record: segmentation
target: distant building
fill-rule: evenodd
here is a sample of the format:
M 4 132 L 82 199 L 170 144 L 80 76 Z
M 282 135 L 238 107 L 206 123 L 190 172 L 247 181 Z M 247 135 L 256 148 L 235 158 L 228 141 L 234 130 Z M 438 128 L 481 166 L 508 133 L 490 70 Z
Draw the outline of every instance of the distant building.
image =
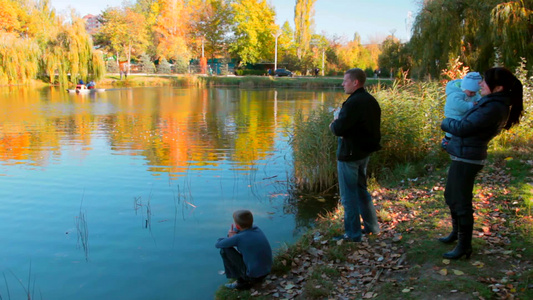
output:
M 86 26 L 85 24 L 86 29 L 89 34 L 93 35 L 98 32 L 102 24 L 98 21 L 98 18 L 101 16 L 95 16 L 91 14 L 87 14 L 89 15 L 85 15 L 83 18 L 86 22 Z

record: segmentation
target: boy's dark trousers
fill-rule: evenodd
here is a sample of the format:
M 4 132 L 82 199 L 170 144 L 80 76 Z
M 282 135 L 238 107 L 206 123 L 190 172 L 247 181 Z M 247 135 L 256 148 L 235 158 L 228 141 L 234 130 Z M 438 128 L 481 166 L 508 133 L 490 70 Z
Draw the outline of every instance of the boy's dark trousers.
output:
M 229 248 L 220 248 L 220 254 L 222 258 L 225 270 L 226 278 L 233 278 L 237 279 L 238 284 L 247 285 L 251 285 L 257 283 L 262 282 L 267 275 L 257 278 L 253 278 L 246 275 L 246 266 L 244 263 L 242 255 L 233 247 Z

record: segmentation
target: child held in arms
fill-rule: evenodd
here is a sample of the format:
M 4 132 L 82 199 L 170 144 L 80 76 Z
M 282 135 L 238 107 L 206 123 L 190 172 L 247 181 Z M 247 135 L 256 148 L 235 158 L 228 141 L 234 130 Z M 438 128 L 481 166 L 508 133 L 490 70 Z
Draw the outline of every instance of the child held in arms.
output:
M 272 263 L 272 252 L 271 247 L 265 235 L 257 226 L 253 226 L 253 214 L 248 210 L 238 210 L 233 213 L 233 217 L 235 225 L 232 224 L 227 237 L 218 239 L 215 247 L 220 248 L 220 252 L 224 265 L 226 277 L 229 278 L 238 279 L 235 282 L 226 284 L 226 287 L 232 289 L 250 289 L 254 284 L 262 282 L 271 271 Z
M 462 119 L 466 112 L 472 108 L 478 102 L 481 97 L 478 93 L 480 89 L 479 84 L 483 77 L 477 72 L 468 72 L 462 79 L 458 79 L 448 82 L 445 92 L 447 96 L 444 111 L 445 117 L 458 120 Z M 446 133 L 441 144 L 444 150 L 452 136 L 450 133 Z

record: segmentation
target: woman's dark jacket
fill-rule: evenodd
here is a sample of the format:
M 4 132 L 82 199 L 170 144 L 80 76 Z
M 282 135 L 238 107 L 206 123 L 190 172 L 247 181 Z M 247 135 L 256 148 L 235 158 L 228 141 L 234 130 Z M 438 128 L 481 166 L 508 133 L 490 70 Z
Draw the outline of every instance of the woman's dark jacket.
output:
M 363 88 L 359 88 L 350 95 L 342 105 L 338 118 L 331 123 L 330 127 L 333 134 L 340 137 L 337 152 L 337 159 L 340 161 L 353 161 L 365 158 L 375 151 L 381 149 L 380 142 L 381 137 L 380 128 L 380 123 L 381 111 L 378 103 L 375 98 L 371 95 Z
M 441 129 L 454 135 L 449 142 L 446 149 L 449 154 L 460 158 L 474 160 L 484 160 L 487 156 L 487 152 L 488 144 L 492 138 L 499 134 L 507 122 L 510 110 L 510 98 L 508 92 L 496 92 L 488 95 L 482 98 L 473 108 L 469 110 L 461 120 L 456 120 L 448 118 L 444 119 L 441 124 Z

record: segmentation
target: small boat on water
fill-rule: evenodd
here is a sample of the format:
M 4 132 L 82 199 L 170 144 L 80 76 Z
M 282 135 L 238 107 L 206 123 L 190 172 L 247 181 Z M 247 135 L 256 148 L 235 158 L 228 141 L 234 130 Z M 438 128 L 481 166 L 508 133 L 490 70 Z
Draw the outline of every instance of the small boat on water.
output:
M 102 88 L 91 88 L 89 89 L 87 88 L 83 85 L 79 85 L 74 89 L 67 89 L 67 92 L 72 93 L 80 94 L 84 94 L 100 92 L 104 92 L 106 90 Z

